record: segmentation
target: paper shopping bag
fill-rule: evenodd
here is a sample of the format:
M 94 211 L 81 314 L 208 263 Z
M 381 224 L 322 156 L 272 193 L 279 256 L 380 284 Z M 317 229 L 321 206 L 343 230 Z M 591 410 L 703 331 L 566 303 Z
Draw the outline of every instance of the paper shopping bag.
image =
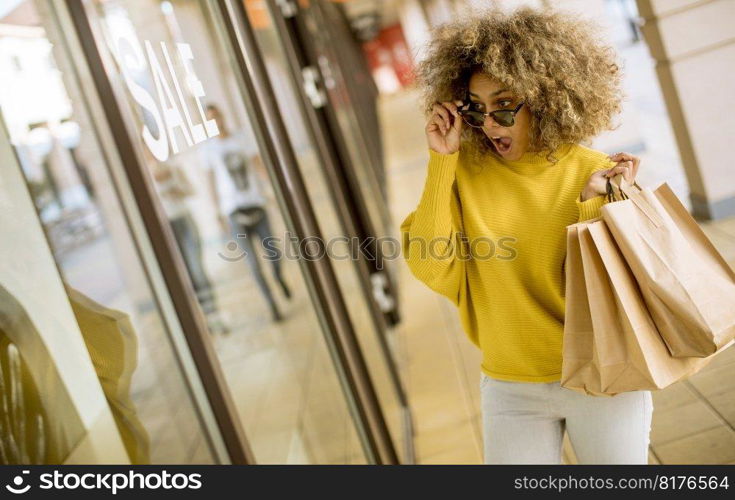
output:
M 587 223 L 584 222 L 567 226 L 567 252 L 565 262 L 565 316 L 563 336 L 562 369 L 561 386 L 589 395 L 602 395 L 600 377 L 597 367 L 595 356 L 593 329 L 579 243 L 578 229 Z
M 602 215 L 636 280 L 653 319 L 671 354 L 676 357 L 707 357 L 735 338 L 735 275 L 665 183 L 654 192 L 649 189 L 630 185 L 619 175 L 619 183 L 614 183 L 625 198 L 602 206 Z
M 579 243 L 592 322 L 597 366 L 601 382 L 601 391 L 607 394 L 614 394 L 631 391 L 661 389 L 697 372 L 709 363 L 714 356 L 678 358 L 672 356 L 659 333 L 633 276 L 604 221 L 600 221 L 585 226 L 579 232 Z

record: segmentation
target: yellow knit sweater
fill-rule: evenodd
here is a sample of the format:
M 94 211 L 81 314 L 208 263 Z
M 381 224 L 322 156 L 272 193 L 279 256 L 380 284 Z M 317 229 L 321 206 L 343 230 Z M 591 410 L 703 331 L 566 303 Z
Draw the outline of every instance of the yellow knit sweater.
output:
M 603 195 L 581 202 L 579 196 L 592 172 L 616 165 L 603 153 L 575 144 L 564 144 L 556 152 L 557 163 L 553 164 L 538 155 L 526 153 L 516 162 L 489 155 L 481 164 L 471 162 L 461 151 L 446 155 L 429 150 L 428 172 L 423 194 L 417 207 L 401 224 L 403 254 L 413 274 L 433 290 L 447 297 L 458 307 L 463 329 L 483 354 L 482 371 L 495 379 L 529 382 L 549 382 L 561 379 L 563 325 L 565 309 L 564 296 L 564 262 L 566 254 L 566 225 L 600 216 L 600 207 L 607 201 Z

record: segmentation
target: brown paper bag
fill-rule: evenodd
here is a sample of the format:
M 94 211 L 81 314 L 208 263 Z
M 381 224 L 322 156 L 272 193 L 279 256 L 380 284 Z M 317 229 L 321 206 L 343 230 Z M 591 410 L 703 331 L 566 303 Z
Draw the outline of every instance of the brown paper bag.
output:
M 648 311 L 632 272 L 627 265 L 604 222 L 600 218 L 567 227 L 567 257 L 565 262 L 566 274 L 566 307 L 563 345 L 562 386 L 588 395 L 609 396 L 628 391 L 660 389 L 692 375 L 706 366 L 714 356 L 705 357 L 675 358 L 671 356 Z M 733 345 L 735 341 L 729 341 L 718 353 Z
M 627 198 L 602 206 L 602 216 L 635 277 L 653 319 L 671 354 L 677 357 L 705 357 L 712 354 L 735 337 L 735 275 L 665 183 L 654 192 L 649 189 L 631 186 L 619 175 L 618 182 L 612 182 Z
M 613 394 L 630 391 L 661 389 L 693 374 L 705 367 L 715 356 L 678 358 L 672 357 L 650 314 L 632 273 L 604 222 L 598 221 L 584 227 L 580 232 L 580 247 L 592 321 L 602 393 Z M 721 351 L 734 342 L 729 342 Z
M 600 376 L 597 368 L 593 329 L 579 243 L 578 229 L 587 223 L 583 222 L 567 226 L 567 251 L 565 263 L 565 317 L 563 337 L 562 369 L 561 386 L 589 395 L 602 395 Z

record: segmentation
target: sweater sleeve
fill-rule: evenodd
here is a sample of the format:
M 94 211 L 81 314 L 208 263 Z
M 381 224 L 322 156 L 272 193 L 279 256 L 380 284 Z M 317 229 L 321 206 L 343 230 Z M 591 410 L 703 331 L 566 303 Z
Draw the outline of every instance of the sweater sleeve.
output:
M 584 201 L 581 201 L 581 191 L 576 198 L 576 203 L 578 210 L 578 222 L 586 221 L 596 218 L 601 217 L 601 207 L 607 203 L 607 197 L 604 195 L 600 195 L 591 197 Z M 588 177 L 600 170 L 606 170 L 616 164 L 605 157 L 605 161 L 600 164 L 598 159 L 595 165 L 590 171 Z
M 585 201 L 581 201 L 581 192 L 576 199 L 576 204 L 578 208 L 578 222 L 580 222 L 596 218 L 601 216 L 601 208 L 607 201 L 605 194 L 589 198 Z
M 417 208 L 405 218 L 400 227 L 402 238 L 402 251 L 411 272 L 431 289 L 449 298 L 456 306 L 459 302 L 459 293 L 465 271 L 465 257 L 456 250 L 464 245 L 460 205 L 455 183 L 459 152 L 451 154 L 441 154 L 430 150 L 427 176 L 423 192 Z

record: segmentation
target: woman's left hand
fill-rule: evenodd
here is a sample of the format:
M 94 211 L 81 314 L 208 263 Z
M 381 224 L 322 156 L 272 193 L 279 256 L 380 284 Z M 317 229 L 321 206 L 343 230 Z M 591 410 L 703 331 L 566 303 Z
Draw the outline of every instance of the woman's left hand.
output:
M 624 152 L 620 152 L 608 157 L 611 161 L 617 162 L 615 166 L 609 169 L 605 169 L 594 172 L 590 177 L 586 185 L 580 194 L 581 202 L 593 197 L 606 194 L 607 190 L 607 179 L 620 174 L 630 183 L 634 182 L 640 163 L 640 158 Z

